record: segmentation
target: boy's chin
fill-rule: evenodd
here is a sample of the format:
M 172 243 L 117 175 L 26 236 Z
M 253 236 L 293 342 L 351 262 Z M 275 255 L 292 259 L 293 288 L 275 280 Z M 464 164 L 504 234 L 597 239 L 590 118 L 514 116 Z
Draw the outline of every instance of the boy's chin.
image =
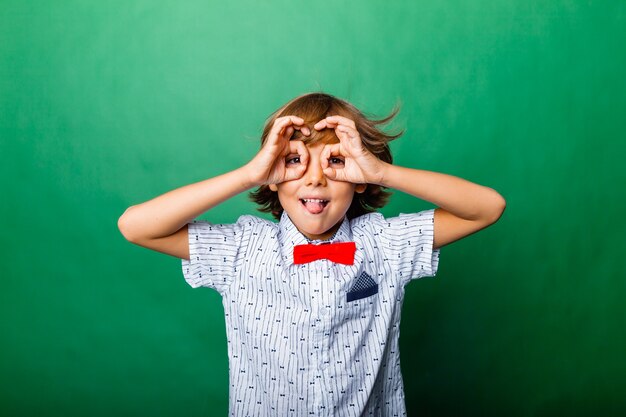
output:
M 294 223 L 295 225 L 301 233 L 311 240 L 326 240 L 332 237 L 343 221 L 343 217 L 328 227 L 315 227 L 318 225 L 304 224 L 300 224 Z

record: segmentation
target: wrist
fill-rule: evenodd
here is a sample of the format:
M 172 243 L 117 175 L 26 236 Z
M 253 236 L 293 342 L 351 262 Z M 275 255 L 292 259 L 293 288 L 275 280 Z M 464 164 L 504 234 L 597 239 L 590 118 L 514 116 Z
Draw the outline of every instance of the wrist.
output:
M 377 185 L 385 187 L 389 187 L 388 182 L 389 174 L 391 169 L 392 170 L 393 169 L 393 165 L 389 163 L 382 161 L 381 162 L 380 169 L 376 179 L 374 179 L 373 183 Z
M 250 162 L 240 168 L 240 171 L 242 175 L 242 181 L 246 189 L 257 187 L 264 184 L 258 177 L 257 172 L 252 165 L 251 167 Z

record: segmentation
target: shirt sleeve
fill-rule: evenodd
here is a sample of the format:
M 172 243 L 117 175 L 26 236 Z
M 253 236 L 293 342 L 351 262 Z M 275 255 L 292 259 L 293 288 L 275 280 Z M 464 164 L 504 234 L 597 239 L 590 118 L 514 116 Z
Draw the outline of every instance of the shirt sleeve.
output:
M 378 232 L 381 237 L 386 257 L 397 272 L 404 285 L 411 280 L 424 277 L 435 276 L 438 269 L 440 248 L 433 250 L 434 236 L 434 208 L 416 213 L 408 214 L 403 213 L 396 217 L 386 218 L 381 216 L 377 217 Z
M 238 266 L 245 251 L 249 238 L 250 222 L 242 216 L 235 224 L 213 224 L 206 221 L 195 220 L 188 225 L 189 260 L 182 259 L 182 269 L 185 280 L 192 288 L 203 287 L 213 288 L 222 294 L 226 291 L 237 274 Z

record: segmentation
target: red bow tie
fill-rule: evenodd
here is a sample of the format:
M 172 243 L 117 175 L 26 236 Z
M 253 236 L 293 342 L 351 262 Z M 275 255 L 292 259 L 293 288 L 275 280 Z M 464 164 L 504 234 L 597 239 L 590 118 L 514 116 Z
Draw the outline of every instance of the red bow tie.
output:
M 293 254 L 294 258 L 294 264 L 303 264 L 322 259 L 327 259 L 333 262 L 348 265 L 353 265 L 356 248 L 355 242 L 337 242 L 339 243 L 317 244 L 295 245 Z

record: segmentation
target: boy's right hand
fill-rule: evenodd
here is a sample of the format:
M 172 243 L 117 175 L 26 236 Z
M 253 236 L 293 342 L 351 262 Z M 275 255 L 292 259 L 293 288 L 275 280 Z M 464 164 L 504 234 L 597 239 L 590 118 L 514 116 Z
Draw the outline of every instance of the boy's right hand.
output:
M 298 140 L 291 141 L 290 139 L 295 130 L 299 130 L 307 137 L 310 133 L 309 127 L 303 126 L 304 120 L 296 116 L 283 116 L 275 120 L 264 145 L 255 157 L 245 166 L 251 183 L 255 186 L 281 183 L 290 180 L 299 179 L 305 172 L 309 157 L 307 148 L 302 141 Z

